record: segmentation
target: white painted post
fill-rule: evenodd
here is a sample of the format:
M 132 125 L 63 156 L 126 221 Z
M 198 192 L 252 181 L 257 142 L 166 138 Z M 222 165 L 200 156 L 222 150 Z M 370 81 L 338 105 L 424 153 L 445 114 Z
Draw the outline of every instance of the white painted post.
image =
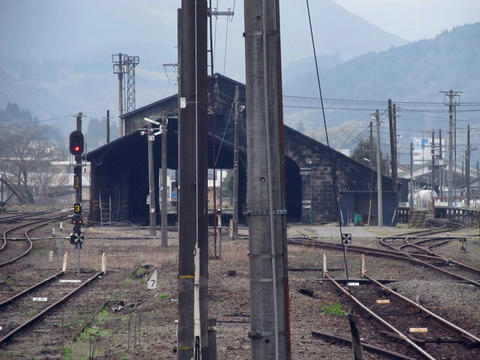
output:
M 53 262 L 53 251 L 51 250 L 49 251 L 48 260 L 50 263 Z
M 65 272 L 66 272 L 67 268 L 68 252 L 65 252 L 64 255 L 63 260 L 62 271 Z
M 365 254 L 362 254 L 361 257 L 361 276 L 364 277 L 367 275 L 366 263 L 365 259 L 366 260 Z
M 102 253 L 102 271 L 105 275 L 106 273 L 106 254 L 104 253 Z
M 327 262 L 326 253 L 323 253 L 323 278 L 324 276 L 325 278 L 328 273 L 327 266 Z
M 221 256 L 221 251 L 222 233 L 222 219 L 221 214 L 219 215 L 217 215 L 217 221 L 218 227 L 217 225 L 218 232 L 217 251 L 217 258 L 220 259 L 221 259 L 222 255 Z
M 52 237 L 55 236 L 56 232 L 55 231 L 55 227 L 52 227 Z
M 63 231 L 63 223 L 61 220 L 59 226 L 60 231 Z

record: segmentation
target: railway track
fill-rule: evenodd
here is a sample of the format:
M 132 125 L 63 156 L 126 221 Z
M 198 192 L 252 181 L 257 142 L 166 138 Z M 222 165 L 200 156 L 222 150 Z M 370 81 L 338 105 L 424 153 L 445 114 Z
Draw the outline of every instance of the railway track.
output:
M 457 237 L 426 237 L 434 234 L 456 230 L 462 227 L 460 224 L 445 222 L 438 222 L 444 225 L 440 230 L 434 229 L 429 232 L 423 231 L 421 234 L 415 233 L 413 237 L 411 234 L 404 234 L 403 236 L 385 237 L 380 240 L 381 245 L 406 257 L 416 262 L 420 261 L 423 265 L 448 276 L 471 284 L 480 287 L 480 269 L 476 268 L 453 259 L 448 258 L 437 253 L 431 249 L 447 244 L 452 241 L 465 240 Z
M 24 212 L 12 214 L 7 216 L 3 215 L 0 216 L 0 224 L 11 223 L 9 224 L 13 223 L 27 219 L 35 218 L 39 216 L 41 216 L 59 211 L 59 209 L 48 209 L 48 210 L 29 212 L 24 213 Z
M 426 267 L 455 279 L 480 287 L 480 269 L 471 266 L 455 260 L 444 257 L 434 252 L 432 248 L 440 246 L 452 241 L 458 241 L 459 237 L 439 237 L 427 238 L 426 236 L 457 230 L 462 227 L 460 224 L 436 220 L 431 219 L 430 223 L 437 228 L 381 238 L 380 242 L 386 249 L 349 245 L 347 251 L 366 254 L 370 256 L 385 257 L 409 262 Z M 316 237 L 289 237 L 288 244 L 316 248 L 325 248 L 334 250 L 343 251 L 343 247 L 341 244 L 318 241 Z M 424 248 L 420 245 L 431 243 Z M 407 251 L 408 248 L 413 251 Z
M 0 248 L 0 268 L 15 262 L 28 254 L 33 249 L 33 242 L 29 234 L 33 231 L 41 227 L 45 226 L 54 221 L 58 221 L 66 218 L 67 214 L 64 214 L 53 217 L 49 211 L 49 216 L 34 220 L 29 220 L 28 222 L 9 228 L 3 232 L 2 241 Z M 9 235 L 23 228 L 28 228 L 23 232 L 22 236 L 25 240 L 25 246 L 13 246 L 9 250 Z
M 77 274 L 74 279 L 70 278 L 64 279 L 66 275 L 64 270 L 49 277 L 21 292 L 5 300 L 0 303 L 0 321 L 3 325 L 0 340 L 0 344 L 6 342 L 20 332 L 23 331 L 48 313 L 53 311 L 70 298 L 76 295 L 85 287 L 104 274 L 103 270 L 92 276 L 88 274 Z
M 361 333 L 362 337 L 370 344 L 375 344 L 379 347 L 387 348 L 401 354 L 395 358 L 407 358 L 412 357 L 431 360 L 440 359 L 475 359 L 480 358 L 480 338 L 443 318 L 422 306 L 390 289 L 371 277 L 365 276 L 370 282 L 365 285 L 344 287 L 331 277 L 326 275 L 332 284 L 353 303 L 355 307 L 364 313 L 369 324 L 373 321 L 376 325 L 373 332 Z M 403 345 L 399 349 L 398 344 Z

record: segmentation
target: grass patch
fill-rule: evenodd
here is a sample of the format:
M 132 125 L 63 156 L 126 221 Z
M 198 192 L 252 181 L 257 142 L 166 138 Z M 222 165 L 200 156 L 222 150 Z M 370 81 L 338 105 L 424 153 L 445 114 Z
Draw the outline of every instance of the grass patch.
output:
M 341 304 L 337 302 L 331 304 L 323 306 L 323 310 L 325 315 L 345 316 L 347 315 L 347 311 L 343 309 Z
M 110 318 L 110 314 L 108 310 L 104 308 L 96 315 L 95 320 L 97 324 L 103 324 Z
M 170 296 L 170 294 L 166 293 L 162 294 L 158 297 L 161 299 L 168 299 Z
M 63 353 L 63 359 L 66 360 L 73 360 L 73 352 L 72 348 L 68 346 L 69 347 L 65 347 Z
M 101 337 L 106 337 L 110 335 L 111 333 L 109 330 L 97 327 L 98 326 L 93 326 L 85 329 L 79 336 L 77 341 L 88 342 L 91 336 L 92 337 L 98 338 Z
M 133 286 L 136 285 L 136 281 L 130 277 L 128 277 L 124 279 L 118 283 L 123 287 Z
M 144 276 L 147 272 L 147 270 L 145 266 L 141 265 L 137 265 L 136 269 L 135 270 L 132 275 L 134 276 L 132 277 L 139 278 L 144 277 Z

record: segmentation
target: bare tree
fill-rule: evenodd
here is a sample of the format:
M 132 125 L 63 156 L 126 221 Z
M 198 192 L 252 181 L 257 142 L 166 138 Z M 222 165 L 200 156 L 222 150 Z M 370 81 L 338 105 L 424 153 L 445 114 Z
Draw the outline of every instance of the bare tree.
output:
M 0 156 L 2 160 L 0 163 L 1 170 L 6 172 L 6 180 L 13 189 L 20 203 L 33 203 L 35 189 L 42 185 L 48 176 L 50 164 L 53 149 L 52 145 L 43 138 L 42 133 L 42 127 L 37 125 L 27 126 L 14 126 L 10 122 L 9 126 L 3 127 L 0 133 Z

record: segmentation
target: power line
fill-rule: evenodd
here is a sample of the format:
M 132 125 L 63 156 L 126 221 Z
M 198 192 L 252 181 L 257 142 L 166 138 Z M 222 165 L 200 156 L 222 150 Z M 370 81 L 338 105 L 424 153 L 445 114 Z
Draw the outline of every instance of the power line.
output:
M 72 114 L 68 115 L 60 116 L 42 120 L 31 121 L 22 123 L 18 123 L 5 125 L 0 125 L 0 128 L 11 128 L 15 127 L 15 128 L 28 126 L 31 125 L 35 125 L 41 123 L 59 120 L 67 118 L 70 118 L 75 116 L 75 114 Z

